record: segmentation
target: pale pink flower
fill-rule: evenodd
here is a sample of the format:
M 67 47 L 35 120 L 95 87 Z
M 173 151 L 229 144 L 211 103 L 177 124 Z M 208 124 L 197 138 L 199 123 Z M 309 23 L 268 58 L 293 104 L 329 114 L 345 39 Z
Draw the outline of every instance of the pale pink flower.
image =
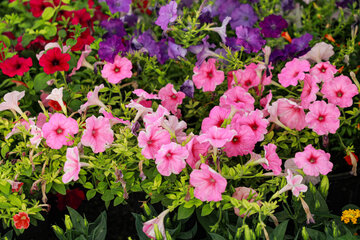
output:
M 54 88 L 50 94 L 45 98 L 48 100 L 52 100 L 58 102 L 58 103 L 61 107 L 61 108 L 66 115 L 67 111 L 67 110 L 65 105 L 63 101 L 63 87 L 59 88 Z
M 159 105 L 157 111 L 154 113 L 150 113 L 146 114 L 143 118 L 145 125 L 146 128 L 150 126 L 161 126 L 164 120 L 164 116 L 168 116 L 170 114 L 168 110 L 161 105 Z
M 21 128 L 25 128 L 25 130 L 29 131 L 32 125 L 36 125 L 35 124 L 32 120 L 33 119 L 29 119 L 29 121 L 27 121 L 24 119 L 20 119 L 20 120 L 16 122 L 10 133 L 8 133 L 5 137 L 5 139 L 9 139 L 12 136 L 16 134 L 21 133 Z
M 316 101 L 308 107 L 310 111 L 306 114 L 305 120 L 309 128 L 313 129 L 318 135 L 326 135 L 329 133 L 335 134 L 340 125 L 340 121 L 339 119 L 340 115 L 340 111 L 335 105 L 330 103 L 328 104 L 324 101 Z
M 37 125 L 32 125 L 30 128 L 30 134 L 33 136 L 29 139 L 30 141 L 30 143 L 36 147 L 38 147 L 41 142 L 41 141 L 43 137 L 42 129 L 36 126 Z
M 222 22 L 222 23 L 221 27 L 215 27 L 208 29 L 210 30 L 218 33 L 221 38 L 223 43 L 225 44 L 226 42 L 226 36 L 227 38 L 226 29 L 227 25 L 231 19 L 231 17 L 227 16 L 226 16 Z
M 319 88 L 316 82 L 316 77 L 314 77 L 308 74 L 306 74 L 304 80 L 304 85 L 303 90 L 301 96 L 301 106 L 306 109 L 308 108 L 310 104 L 316 100 L 316 94 L 319 90 Z
M 231 140 L 224 145 L 224 150 L 226 154 L 228 157 L 241 156 L 251 153 L 254 148 L 257 141 L 255 135 L 250 127 L 246 125 L 231 124 L 231 128 L 236 131 L 236 133 Z
M 62 178 L 63 183 L 68 183 L 73 180 L 73 181 L 77 181 L 79 178 L 78 174 L 79 176 L 80 168 L 83 166 L 88 166 L 88 164 L 86 163 L 82 163 L 80 162 L 79 151 L 77 147 L 72 147 L 74 148 L 67 148 L 66 157 L 67 159 L 64 165 L 64 171 L 65 173 Z
M 133 121 L 135 122 L 140 118 L 145 116 L 149 113 L 151 113 L 153 112 L 152 108 L 150 108 L 146 107 L 139 103 L 133 100 L 131 100 L 130 103 L 125 106 L 125 107 L 129 108 L 133 108 L 137 110 L 137 113 Z M 161 106 L 160 104 L 159 108 Z M 164 109 L 167 111 L 165 108 Z
M 282 188 L 279 192 L 280 195 L 286 191 L 287 191 L 291 190 L 294 196 L 298 197 L 301 191 L 302 192 L 306 192 L 308 188 L 306 185 L 302 184 L 303 179 L 304 178 L 300 175 L 293 176 L 292 172 L 288 168 L 287 172 L 288 174 L 286 178 L 287 180 L 287 185 Z
M 145 99 L 158 99 L 160 98 L 156 95 L 158 94 L 150 94 L 145 91 L 146 90 L 140 89 L 136 89 L 132 92 L 140 98 Z
M 42 128 L 45 123 L 47 122 L 47 118 L 45 114 L 43 113 L 39 113 L 38 118 L 37 116 L 36 126 L 40 128 Z M 49 112 L 49 119 L 52 115 L 51 112 L 50 114 Z
M 162 235 L 163 239 L 166 240 L 166 236 L 164 224 L 164 220 L 165 216 L 169 213 L 169 209 L 168 209 L 164 211 L 161 214 L 155 218 L 143 223 L 143 227 L 142 229 L 146 236 L 152 239 L 156 239 L 156 236 L 154 228 L 155 228 L 154 225 L 156 224 L 158 228 L 158 229 Z
M 242 200 L 244 199 L 251 203 L 254 202 L 258 195 L 258 194 L 254 189 L 245 187 L 238 187 L 234 189 L 236 190 L 235 191 L 232 196 L 232 197 L 238 200 Z M 240 218 L 244 218 L 246 215 L 246 213 L 245 213 L 241 215 L 238 213 L 240 213 L 240 209 L 238 208 L 234 208 L 234 211 L 236 215 L 242 217 Z M 257 201 L 257 202 L 259 206 L 261 205 L 260 201 Z
M 155 154 L 158 152 L 162 145 L 171 143 L 171 138 L 169 132 L 159 127 L 154 126 L 150 126 L 146 128 L 146 131 L 142 131 L 139 133 L 138 140 L 138 145 L 141 149 L 142 147 L 142 152 L 141 152 L 144 157 L 148 159 L 153 159 L 155 158 Z
M 171 173 L 178 174 L 186 167 L 186 163 L 185 160 L 188 156 L 189 154 L 185 147 L 183 147 L 180 145 L 173 142 L 170 142 L 172 143 L 162 145 L 158 152 L 155 155 L 155 163 L 157 164 L 157 168 L 160 174 L 164 176 L 170 176 Z
M 291 86 L 289 85 L 295 86 L 298 84 L 298 80 L 303 80 L 305 77 L 305 72 L 308 72 L 310 69 L 310 64 L 308 61 L 304 60 L 300 60 L 296 58 L 293 59 L 293 60 L 287 63 L 286 63 L 285 67 L 281 70 L 281 72 L 278 76 L 279 81 L 282 86 L 286 87 Z
M 224 72 L 216 69 L 216 59 L 212 58 L 211 58 L 206 62 L 205 60 L 201 65 L 199 69 L 196 65 L 193 70 L 195 74 L 194 74 L 192 79 L 196 87 L 196 88 L 201 89 L 202 87 L 204 92 L 210 91 L 214 91 L 217 85 L 221 84 L 224 80 Z
M 4 96 L 4 103 L 3 101 L 0 105 L 0 111 L 9 110 L 13 110 L 21 115 L 25 114 L 23 112 L 18 105 L 19 100 L 23 98 L 25 95 L 25 91 L 20 92 L 16 91 L 11 91 L 13 92 L 7 93 Z
M 79 70 L 82 67 L 86 67 L 93 70 L 94 69 L 93 65 L 92 65 L 86 61 L 86 57 L 88 57 L 91 52 L 92 51 L 90 46 L 89 45 L 85 45 L 85 50 L 83 51 L 82 52 L 80 57 L 77 63 L 76 67 L 74 67 L 72 71 L 69 75 L 70 77 L 74 75 L 78 69 Z
M 189 154 L 188 159 L 187 157 L 186 161 L 190 166 L 190 167 L 194 169 L 198 167 L 198 165 L 197 165 L 201 158 L 200 155 L 205 156 L 207 155 L 210 145 L 208 142 L 201 143 L 197 140 L 198 136 L 194 136 L 185 146 Z
M 132 65 L 131 61 L 124 57 L 117 55 L 114 60 L 114 64 L 109 62 L 105 64 L 103 70 L 101 71 L 102 77 L 106 79 L 111 83 L 116 84 L 120 82 L 124 79 L 127 78 L 131 78 L 132 74 Z
M 267 129 L 268 124 L 269 126 L 269 122 L 268 120 L 263 118 L 263 114 L 260 110 L 256 109 L 256 110 L 249 113 L 245 114 L 242 116 L 237 115 L 231 120 L 235 122 L 235 124 L 241 125 L 245 125 L 249 126 L 255 135 L 255 138 L 256 142 L 261 141 L 264 139 L 264 135 L 268 132 Z
M 114 140 L 114 133 L 111 127 L 109 119 L 105 118 L 101 116 L 97 118 L 94 116 L 92 116 L 86 119 L 86 128 L 81 139 L 81 143 L 85 146 L 91 147 L 93 152 L 95 153 L 104 152 L 107 146 L 107 145 L 111 144 Z
M 78 124 L 76 120 L 72 118 L 68 118 L 64 115 L 59 113 L 54 113 L 50 118 L 49 122 L 45 123 L 42 128 L 43 136 L 46 140 L 48 146 L 53 149 L 60 149 L 64 145 L 69 146 L 73 144 L 73 140 L 69 140 L 69 136 L 72 137 L 78 132 Z
M 324 42 L 321 42 L 314 45 L 311 50 L 304 55 L 299 58 L 308 60 L 312 62 L 319 63 L 322 61 L 328 61 L 331 56 L 334 55 L 333 46 Z
M 186 133 L 182 131 L 185 130 L 187 127 L 187 125 L 185 121 L 179 121 L 179 119 L 175 116 L 168 116 L 168 120 L 165 119 L 163 122 L 162 126 L 167 130 L 174 134 L 176 137 L 176 141 L 179 143 L 181 143 L 186 140 Z
M 326 81 L 325 82 L 322 87 L 321 92 L 322 93 L 324 94 L 324 98 L 327 98 L 329 103 L 331 103 L 337 105 L 342 108 L 344 108 L 352 106 L 353 102 L 352 98 L 356 95 L 358 95 L 359 91 L 356 85 L 352 83 L 352 81 L 346 76 L 342 75 L 337 77 L 332 80 Z
M 255 100 L 251 95 L 250 93 L 249 93 L 241 87 L 240 86 L 236 86 L 236 87 L 230 89 L 226 91 L 222 97 L 220 99 L 220 106 L 226 108 L 230 109 L 232 105 L 233 106 L 237 109 L 241 111 L 253 111 L 254 109 L 254 104 Z
M 289 159 L 285 161 L 284 166 L 285 170 L 289 169 L 296 175 L 300 174 L 297 170 L 299 169 L 295 163 L 293 159 Z M 319 183 L 321 179 L 320 176 L 311 176 L 305 175 L 304 178 L 305 184 L 306 182 L 310 182 L 314 185 L 318 184 Z
M 305 147 L 303 152 L 299 152 L 295 154 L 295 158 L 293 159 L 295 163 L 298 167 L 303 169 L 304 173 L 310 176 L 318 176 L 319 174 L 326 175 L 331 171 L 333 167 L 333 163 L 331 162 L 330 161 L 330 154 L 320 149 L 318 150 L 314 148 L 314 147 L 310 144 Z
M 271 143 L 264 146 L 265 154 L 265 158 L 268 162 L 268 166 L 267 164 L 262 164 L 263 168 L 267 170 L 272 170 L 275 175 L 279 175 L 280 174 L 282 170 L 281 165 L 282 165 L 282 161 L 279 157 L 276 152 L 277 146 Z
M 201 164 L 200 170 L 194 169 L 190 175 L 190 184 L 195 187 L 194 192 L 194 196 L 202 201 L 222 201 L 222 193 L 225 192 L 226 187 L 227 183 L 226 179 L 212 169 L 206 164 Z
M 94 92 L 90 91 L 89 93 L 88 91 L 87 97 L 88 101 L 84 104 L 80 106 L 79 112 L 81 113 L 86 110 L 89 106 L 95 105 L 100 107 L 102 108 L 106 108 L 105 104 L 100 100 L 98 95 L 100 90 L 104 88 L 104 85 L 102 84 L 98 86 L 95 86 Z
M 228 125 L 226 128 L 219 128 L 215 126 L 213 126 L 205 133 L 199 136 L 197 139 L 200 143 L 208 142 L 214 147 L 218 148 L 223 147 L 226 143 L 231 141 L 236 134 L 237 132 L 229 127 Z
M 225 119 L 229 117 L 230 111 L 231 113 L 230 109 L 224 108 L 217 106 L 210 110 L 209 117 L 208 117 L 204 119 L 203 120 L 201 128 L 202 133 L 204 133 L 208 131 L 212 126 L 216 126 L 220 128 L 222 125 Z
M 98 111 L 103 114 L 106 119 L 109 119 L 110 123 L 111 127 L 112 126 L 119 123 L 129 126 L 131 125 L 130 121 L 121 119 L 113 116 L 114 115 L 110 112 L 108 112 L 104 109 L 102 108 Z
M 312 76 L 316 76 L 316 78 L 314 80 L 318 83 L 322 81 L 324 82 L 330 80 L 331 80 L 334 78 L 334 74 L 338 72 L 337 71 L 336 67 L 328 62 L 320 62 L 310 69 L 310 73 Z
M 159 97 L 162 101 L 161 104 L 167 109 L 174 114 L 178 111 L 176 111 L 178 106 L 179 105 L 180 105 L 185 97 L 185 94 L 182 92 L 181 91 L 177 92 L 172 84 L 168 83 L 167 85 L 159 90 Z

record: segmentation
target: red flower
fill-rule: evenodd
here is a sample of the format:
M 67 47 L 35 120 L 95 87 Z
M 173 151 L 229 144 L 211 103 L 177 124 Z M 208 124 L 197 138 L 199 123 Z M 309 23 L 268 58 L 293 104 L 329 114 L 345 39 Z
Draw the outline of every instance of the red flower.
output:
M 30 3 L 30 10 L 32 13 L 34 17 L 40 17 L 47 6 L 48 7 L 54 7 L 49 1 L 45 0 L 30 0 L 29 5 Z M 54 4 L 57 6 L 58 6 L 60 1 L 58 0 L 54 0 Z
M 29 227 L 30 223 L 30 218 L 29 218 L 27 213 L 23 212 L 20 212 L 20 213 L 13 216 L 14 224 L 17 229 L 27 229 Z
M 4 61 L 5 59 L 5 51 L 7 47 L 6 46 L 4 42 L 2 41 L 0 41 L 0 49 L 1 47 L 0 52 L 0 62 Z
M 53 48 L 49 50 L 41 57 L 39 62 L 40 66 L 44 67 L 44 72 L 47 74 L 52 74 L 58 71 L 68 71 L 69 69 L 69 64 L 68 62 L 70 61 L 71 57 L 68 53 L 63 54 L 59 48 Z
M 65 209 L 65 207 L 68 206 L 76 210 L 81 204 L 84 199 L 85 201 L 85 195 L 83 191 L 77 188 L 74 188 L 76 189 L 66 191 L 66 195 L 58 194 L 60 193 L 56 194 L 56 195 L 58 199 L 57 206 L 60 211 L 66 210 Z
M 80 36 L 77 40 L 76 46 L 75 44 L 71 49 L 73 51 L 79 51 L 83 50 L 85 45 L 89 45 L 95 40 L 94 37 L 91 36 L 89 28 L 88 28 L 83 32 L 82 32 Z M 70 38 L 73 38 L 73 33 L 71 33 L 69 34 Z
M 65 17 L 65 19 L 70 18 L 70 23 L 74 25 L 78 25 L 79 24 L 83 27 L 87 27 L 90 20 L 91 23 L 91 18 L 90 14 L 85 10 L 87 9 L 79 9 L 81 10 L 73 11 L 64 11 L 62 14 L 63 17 Z M 61 20 L 61 19 L 62 18 L 58 19 Z
M 29 71 L 29 70 L 32 65 L 32 59 L 30 58 L 24 59 L 26 58 L 22 58 L 17 55 L 16 55 L 11 58 L 5 60 L 4 62 L 0 63 L 0 69 L 4 72 L 2 73 L 10 77 L 14 77 L 16 75 L 23 76 L 24 73 Z
M 350 155 L 345 156 L 344 158 L 348 164 L 348 165 L 352 166 L 350 165 L 353 165 L 351 161 L 351 159 Z M 354 153 L 349 153 L 352 154 L 354 156 L 357 162 L 359 161 L 358 156 Z
M 60 105 L 57 101 L 51 100 L 49 100 L 48 103 L 48 105 L 56 111 L 61 111 L 62 109 Z M 66 104 L 64 100 L 63 102 L 66 107 Z

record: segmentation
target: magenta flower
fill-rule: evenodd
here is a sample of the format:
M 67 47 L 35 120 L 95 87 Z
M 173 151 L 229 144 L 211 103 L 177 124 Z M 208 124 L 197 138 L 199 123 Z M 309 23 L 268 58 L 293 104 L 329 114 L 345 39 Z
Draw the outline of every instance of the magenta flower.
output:
M 313 75 L 306 74 L 304 80 L 304 85 L 303 90 L 301 96 L 301 106 L 306 109 L 308 108 L 310 104 L 316 100 L 316 94 L 319 90 L 319 88 L 316 81 L 316 77 L 312 76 Z
M 187 157 L 186 161 L 190 166 L 190 167 L 194 169 L 199 167 L 198 163 L 200 163 L 200 159 L 201 159 L 200 155 L 205 156 L 207 155 L 210 145 L 208 142 L 201 143 L 197 140 L 198 136 L 194 136 L 185 146 L 189 154 L 188 159 Z
M 146 114 L 143 118 L 145 125 L 146 128 L 150 126 L 161 126 L 164 120 L 164 116 L 168 116 L 170 114 L 168 110 L 161 105 L 160 104 L 156 112 L 154 113 L 150 113 Z
M 77 121 L 72 118 L 68 118 L 64 115 L 59 113 L 54 113 L 50 118 L 49 122 L 45 123 L 42 128 L 43 136 L 46 140 L 48 146 L 53 149 L 60 149 L 64 145 L 69 146 L 73 144 L 73 141 L 68 138 L 69 136 L 74 138 L 74 134 L 78 133 L 78 125 Z
M 89 106 L 96 105 L 101 107 L 102 108 L 106 108 L 105 104 L 100 100 L 98 95 L 100 90 L 104 88 L 104 85 L 102 84 L 98 86 L 95 86 L 94 92 L 90 91 L 89 93 L 88 91 L 87 97 L 88 101 L 85 104 L 81 105 L 79 111 L 80 113 L 86 110 Z
M 203 120 L 201 128 L 202 133 L 204 133 L 208 131 L 212 126 L 216 126 L 220 128 L 222 125 L 225 119 L 229 117 L 230 111 L 230 109 L 223 108 L 218 106 L 215 106 L 210 112 L 209 117 L 208 117 L 204 119 Z
M 219 148 L 224 146 L 227 142 L 231 141 L 236 134 L 236 131 L 232 129 L 228 126 L 225 128 L 219 128 L 215 126 L 213 126 L 205 133 L 199 136 L 197 140 L 201 143 L 208 142 L 214 147 Z
M 227 183 L 226 179 L 212 169 L 206 164 L 201 164 L 200 170 L 193 170 L 190 176 L 190 184 L 195 187 L 194 192 L 194 196 L 202 201 L 222 201 L 222 193 L 225 192 L 226 187 Z
M 79 176 L 80 168 L 83 166 L 88 166 L 88 164 L 86 163 L 82 163 L 80 162 L 79 151 L 77 147 L 72 147 L 74 148 L 67 148 L 66 157 L 67 159 L 64 165 L 64 171 L 65 173 L 62 178 L 63 183 L 68 183 L 73 180 L 73 181 L 77 181 L 79 178 L 78 174 Z
M 12 110 L 15 111 L 21 115 L 23 115 L 24 114 L 18 105 L 18 101 L 24 97 L 25 95 L 25 91 L 20 92 L 16 91 L 11 91 L 13 92 L 7 93 L 4 96 L 4 103 L 3 101 L 0 105 L 0 111 L 8 110 Z
M 93 152 L 95 153 L 104 152 L 107 146 L 107 145 L 111 144 L 114 140 L 114 133 L 111 127 L 109 119 L 101 116 L 97 118 L 94 116 L 92 116 L 86 119 L 86 128 L 81 139 L 81 143 L 85 146 L 91 147 Z
M 178 105 L 180 105 L 185 97 L 185 94 L 182 92 L 176 92 L 173 85 L 169 83 L 165 86 L 166 87 L 161 88 L 158 95 L 160 96 L 158 97 L 162 100 L 161 104 L 167 109 L 174 114 L 176 114 Z
M 159 12 L 159 16 L 157 20 L 155 22 L 156 25 L 160 26 L 162 30 L 166 31 L 168 28 L 168 24 L 175 21 L 177 17 L 177 4 L 175 1 L 171 1 L 166 5 L 161 7 Z
M 143 224 L 143 228 L 142 229 L 146 236 L 152 239 L 155 239 L 156 237 L 155 231 L 154 228 L 155 223 L 157 225 L 160 232 L 165 240 L 166 240 L 166 236 L 164 224 L 164 220 L 165 216 L 169 213 L 169 209 L 168 209 L 164 211 L 161 214 L 155 218 L 148 221 Z
M 236 133 L 231 140 L 224 145 L 224 150 L 226 153 L 227 157 L 242 156 L 251 153 L 255 146 L 256 142 L 257 142 L 254 134 L 252 130 L 249 126 L 245 125 L 231 124 L 231 128 L 236 131 Z
M 298 167 L 303 169 L 304 173 L 310 176 L 317 176 L 320 174 L 325 175 L 329 173 L 332 169 L 333 168 L 333 164 L 330 160 L 330 154 L 320 149 L 318 150 L 314 148 L 311 144 L 310 144 L 305 147 L 303 152 L 299 152 L 295 154 L 295 158 L 293 159 L 295 163 Z
M 157 164 L 157 168 L 160 174 L 164 176 L 170 176 L 171 173 L 178 174 L 186 167 L 186 163 L 185 160 L 188 156 L 189 154 L 186 149 L 186 148 L 181 146 L 181 145 L 171 142 L 172 143 L 162 145 L 158 152 L 155 155 L 155 163 Z
M 331 103 L 337 105 L 342 108 L 344 108 L 352 106 L 353 102 L 352 98 L 356 95 L 358 95 L 359 91 L 356 85 L 352 83 L 352 81 L 347 77 L 343 75 L 337 77 L 332 80 L 326 81 L 325 82 L 322 87 L 321 92 L 322 93 L 324 94 L 324 98 L 327 98 L 329 103 Z
M 222 97 L 220 99 L 220 106 L 225 108 L 229 108 L 230 110 L 231 106 L 233 106 L 237 109 L 241 111 L 245 111 L 247 112 L 252 111 L 254 110 L 254 106 L 255 100 L 251 95 L 250 93 L 249 93 L 241 87 L 240 86 L 236 86 L 236 87 L 230 89 L 226 91 Z
M 236 189 L 235 187 L 235 191 L 232 196 L 232 197 L 238 200 L 242 200 L 244 199 L 248 200 L 249 203 L 254 202 L 258 195 L 258 194 L 254 189 L 245 187 L 237 187 Z M 239 208 L 234 208 L 234 211 L 236 215 L 242 217 L 240 218 L 244 218 L 246 215 L 246 213 L 245 213 L 241 215 L 239 214 L 240 212 Z M 260 201 L 257 201 L 257 202 L 259 206 L 261 205 Z
M 146 128 L 146 132 L 142 131 L 139 133 L 138 140 L 138 145 L 141 149 L 142 147 L 142 152 L 141 152 L 144 157 L 148 159 L 154 159 L 156 154 L 160 149 L 162 145 L 171 143 L 171 138 L 169 132 L 159 127 L 153 126 L 151 126 Z
M 282 188 L 279 192 L 280 195 L 286 191 L 291 190 L 294 196 L 298 197 L 301 191 L 302 192 L 306 192 L 308 188 L 306 185 L 302 184 L 303 179 L 304 178 L 300 175 L 293 176 L 293 175 L 290 169 L 287 170 L 288 174 L 286 178 L 287 180 L 287 185 Z
M 256 142 L 264 140 L 264 135 L 268 132 L 267 129 L 268 124 L 269 126 L 269 122 L 268 120 L 263 118 L 263 114 L 260 110 L 256 109 L 256 110 L 242 116 L 237 115 L 235 116 L 234 117 L 232 121 L 239 125 L 246 125 L 250 127 L 253 132 L 254 133 Z
M 272 170 L 275 175 L 279 175 L 280 174 L 282 170 L 281 165 L 282 165 L 282 161 L 278 156 L 276 152 L 277 146 L 271 143 L 264 146 L 265 154 L 265 158 L 268 162 L 268 165 L 264 164 L 262 164 L 263 168 L 267 170 Z
M 106 79 L 111 83 L 116 84 L 120 82 L 124 79 L 127 78 L 131 78 L 132 74 L 131 69 L 132 69 L 132 65 L 131 61 L 124 57 L 121 57 L 117 54 L 114 60 L 114 64 L 109 62 L 105 64 L 103 70 L 101 71 L 102 77 Z
M 310 69 L 310 74 L 317 77 L 314 79 L 316 80 L 318 84 L 321 81 L 325 82 L 326 81 L 331 80 L 334 78 L 334 74 L 338 72 L 337 71 L 336 67 L 328 62 L 320 62 Z
M 295 57 L 292 61 L 288 62 L 278 75 L 279 82 L 280 82 L 282 86 L 287 87 L 291 85 L 295 86 L 298 84 L 298 80 L 302 80 L 306 77 L 304 72 L 308 72 L 310 69 L 310 64 L 308 61 L 304 60 L 300 60 L 296 58 Z
M 340 112 L 338 108 L 334 105 L 330 103 L 328 104 L 324 101 L 316 101 L 308 107 L 310 111 L 306 114 L 305 120 L 309 128 L 313 129 L 318 135 L 326 135 L 329 133 L 335 134 L 340 125 L 339 116 L 340 118 Z
M 210 91 L 214 91 L 217 85 L 221 84 L 224 80 L 224 72 L 216 69 L 216 59 L 212 58 L 211 58 L 206 62 L 205 60 L 201 65 L 199 69 L 196 65 L 193 70 L 195 74 L 194 74 L 192 79 L 196 87 L 196 88 L 200 89 L 202 88 L 204 92 Z

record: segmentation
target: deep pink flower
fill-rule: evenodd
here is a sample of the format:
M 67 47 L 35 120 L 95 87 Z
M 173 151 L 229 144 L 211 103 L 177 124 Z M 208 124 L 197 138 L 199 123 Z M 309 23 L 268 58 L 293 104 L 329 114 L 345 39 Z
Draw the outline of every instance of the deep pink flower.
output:
M 194 136 L 185 146 L 189 154 L 188 159 L 187 157 L 186 162 L 194 169 L 199 167 L 200 166 L 196 164 L 201 160 L 200 155 L 205 156 L 207 155 L 210 145 L 208 142 L 201 143 L 197 140 L 198 136 Z
M 334 78 L 334 74 L 338 72 L 337 71 L 336 67 L 328 62 L 320 62 L 310 69 L 310 73 L 311 75 L 316 77 L 314 80 L 318 81 L 316 82 L 318 83 L 322 81 L 324 82 L 330 80 L 331 80 Z
M 236 133 L 231 140 L 224 145 L 224 150 L 226 153 L 227 157 L 242 156 L 251 153 L 254 148 L 257 141 L 254 133 L 250 127 L 246 125 L 231 124 L 231 128 L 236 131 Z
M 308 188 L 306 185 L 302 184 L 303 179 L 304 178 L 300 175 L 293 176 L 292 172 L 288 168 L 287 172 L 288 174 L 286 177 L 287 181 L 287 185 L 282 188 L 279 192 L 279 194 L 281 194 L 286 191 L 291 190 L 294 196 L 298 197 L 301 191 L 302 192 L 306 192 Z
M 267 170 L 272 170 L 275 175 L 279 175 L 280 174 L 282 170 L 281 165 L 282 165 L 282 161 L 278 156 L 276 152 L 277 146 L 271 143 L 264 146 L 265 154 L 265 159 L 267 160 L 269 164 L 267 166 L 266 164 L 262 164 L 263 168 Z
M 168 116 L 170 114 L 168 110 L 161 105 L 159 105 L 157 111 L 154 113 L 150 113 L 146 114 L 143 118 L 145 125 L 146 129 L 147 128 L 150 126 L 161 126 L 164 120 L 164 116 Z
M 235 130 L 230 129 L 229 125 L 225 128 L 219 128 L 215 126 L 213 126 L 205 133 L 199 136 L 197 140 L 201 143 L 208 142 L 214 147 L 219 148 L 224 146 L 227 142 L 231 141 L 236 134 Z
M 238 81 L 242 88 L 244 88 L 247 92 L 251 87 L 258 86 L 260 83 L 260 79 L 256 71 L 258 67 L 259 66 L 254 63 L 249 64 L 251 65 L 245 67 L 245 69 L 241 71 L 240 78 Z
M 111 83 L 116 84 L 122 81 L 123 79 L 127 78 L 131 78 L 132 74 L 131 69 L 132 69 L 132 65 L 131 61 L 124 57 L 122 57 L 118 55 L 116 55 L 116 56 L 113 64 L 109 62 L 105 64 L 103 70 L 101 71 L 102 77 L 106 79 Z
M 225 192 L 226 187 L 227 183 L 226 179 L 212 169 L 206 164 L 201 164 L 201 170 L 193 170 L 190 176 L 190 184 L 195 187 L 194 192 L 194 196 L 202 201 L 221 201 L 222 197 L 221 193 Z
M 231 106 L 233 106 L 237 109 L 241 111 L 253 111 L 254 109 L 254 105 L 255 99 L 245 90 L 241 87 L 240 86 L 236 86 L 236 87 L 230 89 L 226 91 L 222 97 L 220 99 L 220 106 L 225 108 L 229 108 L 230 110 Z
M 162 145 L 171 143 L 171 138 L 169 132 L 159 127 L 154 126 L 150 126 L 146 128 L 146 132 L 142 131 L 139 133 L 138 140 L 138 145 L 141 149 L 142 147 L 142 152 L 141 152 L 145 158 L 150 159 L 154 159 L 157 152 L 158 152 Z
M 152 239 L 156 239 L 156 236 L 154 228 L 155 223 L 158 227 L 158 229 L 162 235 L 165 240 L 166 240 L 166 233 L 165 235 L 164 219 L 165 217 L 169 212 L 168 208 L 167 210 L 163 211 L 160 215 L 155 218 L 148 221 L 143 224 L 143 228 L 142 229 L 146 236 Z
M 237 187 L 236 189 L 235 187 L 235 191 L 232 196 L 232 197 L 238 200 L 242 200 L 244 199 L 248 200 L 249 203 L 254 202 L 258 195 L 258 194 L 254 189 L 245 187 Z M 242 218 L 246 216 L 246 213 L 245 213 L 241 215 L 238 213 L 240 213 L 240 209 L 238 208 L 234 208 L 234 211 L 236 215 L 242 217 Z M 260 201 L 257 202 L 259 206 L 261 205 Z
M 70 146 L 74 142 L 68 139 L 69 135 L 72 137 L 78 132 L 78 124 L 76 120 L 72 118 L 68 118 L 64 115 L 59 113 L 54 113 L 50 118 L 49 122 L 45 123 L 42 128 L 43 136 L 46 140 L 48 146 L 53 149 L 60 149 L 63 145 Z
M 295 57 L 292 61 L 288 62 L 278 75 L 279 82 L 280 82 L 282 86 L 287 87 L 291 85 L 295 86 L 298 84 L 298 80 L 302 80 L 306 77 L 304 72 L 308 72 L 310 69 L 310 63 L 306 60 L 300 60 L 296 58 Z
M 205 60 L 201 65 L 199 69 L 196 65 L 193 70 L 195 74 L 194 74 L 192 79 L 196 87 L 196 88 L 201 89 L 202 87 L 204 92 L 210 91 L 214 91 L 217 85 L 221 84 L 224 80 L 224 72 L 216 69 L 216 59 L 212 58 L 211 58 L 206 62 Z
M 109 119 L 101 116 L 97 118 L 94 116 L 92 116 L 86 119 L 86 128 L 81 139 L 81 143 L 85 146 L 87 146 L 91 147 L 93 152 L 95 153 L 104 152 L 106 148 L 107 145 L 111 144 L 114 140 L 114 133 L 111 127 Z
M 178 92 L 177 93 L 172 84 L 168 83 L 165 87 L 161 88 L 158 95 L 160 96 L 158 97 L 162 100 L 161 104 L 167 109 L 174 114 L 177 112 L 177 108 L 179 104 L 180 105 L 185 97 L 185 94 L 182 92 L 180 91 Z
M 329 103 L 331 103 L 337 105 L 342 108 L 344 108 L 352 106 L 353 102 L 352 98 L 356 95 L 360 93 L 356 85 L 352 83 L 352 81 L 346 76 L 342 75 L 337 77 L 332 80 L 326 81 L 325 82 L 322 87 L 321 92 L 322 93 L 324 94 L 324 98 L 327 98 Z
M 218 106 L 215 106 L 210 112 L 209 117 L 208 117 L 204 119 L 203 120 L 201 128 L 202 133 L 204 133 L 208 131 L 212 126 L 216 126 L 220 128 L 226 118 L 228 118 L 230 113 L 230 109 L 223 108 Z
M 313 75 L 306 74 L 304 80 L 304 85 L 303 90 L 301 96 L 301 106 L 306 109 L 307 109 L 312 102 L 316 100 L 316 94 L 319 90 L 319 88 L 315 79 L 317 78 L 312 76 Z
M 325 175 L 329 173 L 332 169 L 333 168 L 333 164 L 330 160 L 330 154 L 320 149 L 318 150 L 314 148 L 311 144 L 310 144 L 305 147 L 303 152 L 299 152 L 295 154 L 295 158 L 293 159 L 295 163 L 298 167 L 303 169 L 304 173 L 310 176 L 317 176 L 320 174 Z
M 245 125 L 249 126 L 255 135 L 255 138 L 256 142 L 261 141 L 264 139 L 264 135 L 268 132 L 267 129 L 268 124 L 269 126 L 269 122 L 268 120 L 263 118 L 263 114 L 260 110 L 256 109 L 256 110 L 242 116 L 236 114 L 232 120 L 233 121 L 239 125 Z
M 157 164 L 157 168 L 160 174 L 164 176 L 170 176 L 171 173 L 178 174 L 186 167 L 186 163 L 185 160 L 188 156 L 189 154 L 185 147 L 183 147 L 177 143 L 171 142 L 172 143 L 162 145 L 158 152 L 155 155 L 155 159 L 156 159 L 155 163 Z
M 79 178 L 79 174 L 81 166 L 89 165 L 87 164 L 83 164 L 80 162 L 79 151 L 77 147 L 72 147 L 74 148 L 67 148 L 66 157 L 67 159 L 64 165 L 64 171 L 65 173 L 62 178 L 63 183 L 68 183 L 73 180 L 73 181 L 77 181 Z
M 316 101 L 308 107 L 310 111 L 306 114 L 305 120 L 309 128 L 313 129 L 318 135 L 326 135 L 329 133 L 336 133 L 336 130 L 340 127 L 340 122 L 339 118 L 340 116 L 340 112 L 338 108 L 334 105 L 330 103 L 328 104 L 324 101 Z

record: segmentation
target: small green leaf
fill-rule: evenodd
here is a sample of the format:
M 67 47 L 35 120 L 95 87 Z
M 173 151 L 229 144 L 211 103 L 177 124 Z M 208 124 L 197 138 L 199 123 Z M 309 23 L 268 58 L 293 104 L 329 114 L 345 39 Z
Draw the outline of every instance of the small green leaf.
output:
M 88 200 L 92 199 L 96 194 L 96 190 L 94 189 L 90 189 L 92 190 L 87 191 L 86 195 L 87 199 Z
M 185 208 L 182 204 L 178 209 L 178 214 L 177 218 L 178 220 L 185 219 L 189 218 L 193 213 L 195 209 L 195 206 L 194 206 L 190 208 Z
M 59 193 L 63 195 L 66 195 L 66 189 L 64 184 L 62 184 L 54 183 L 53 186 L 54 189 Z
M 46 9 L 45 7 L 44 13 L 43 11 L 42 17 L 44 20 L 48 20 L 54 15 L 55 11 L 55 9 L 51 7 L 47 7 Z
M 214 209 L 208 204 L 204 205 L 201 212 L 201 216 L 206 216 L 210 214 Z

